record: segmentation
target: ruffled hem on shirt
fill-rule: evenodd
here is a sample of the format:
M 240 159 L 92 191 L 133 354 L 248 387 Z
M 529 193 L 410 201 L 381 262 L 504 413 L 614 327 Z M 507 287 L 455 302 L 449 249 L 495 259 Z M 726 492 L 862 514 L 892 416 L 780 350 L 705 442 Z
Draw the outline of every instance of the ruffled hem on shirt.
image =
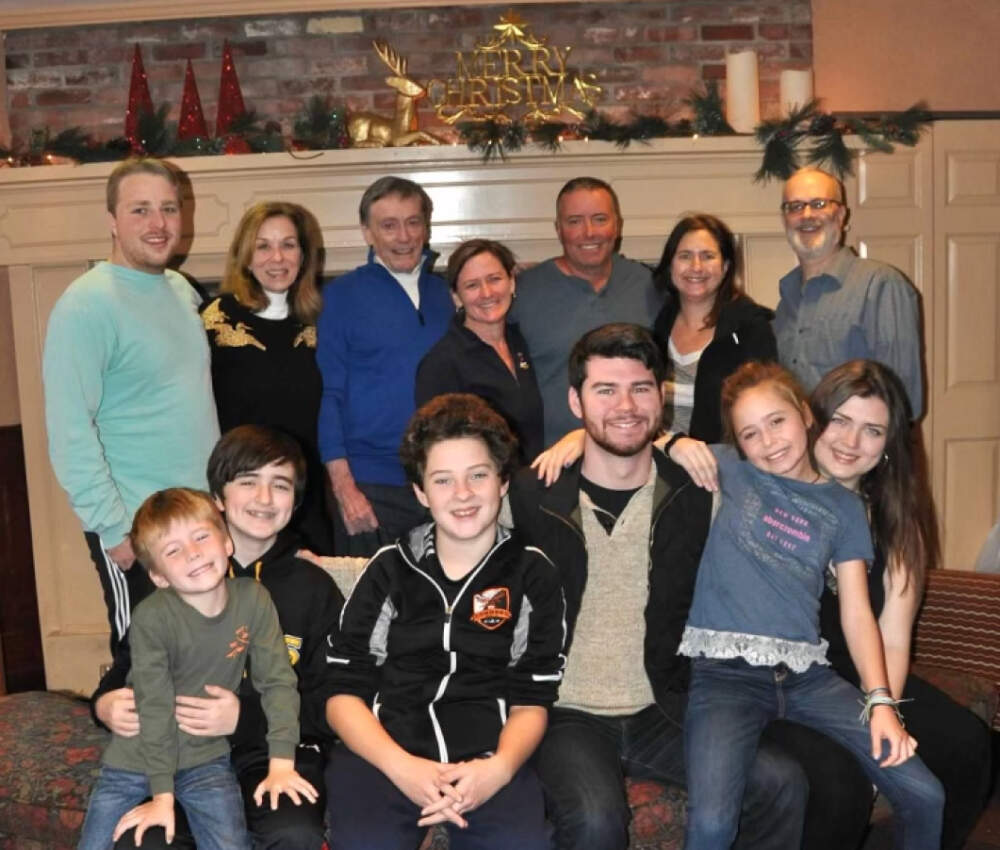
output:
M 826 654 L 829 643 L 822 639 L 816 644 L 759 635 L 716 630 L 687 626 L 678 649 L 680 655 L 721 659 L 742 658 L 753 666 L 772 667 L 782 663 L 796 673 L 803 673 L 813 664 L 828 665 Z

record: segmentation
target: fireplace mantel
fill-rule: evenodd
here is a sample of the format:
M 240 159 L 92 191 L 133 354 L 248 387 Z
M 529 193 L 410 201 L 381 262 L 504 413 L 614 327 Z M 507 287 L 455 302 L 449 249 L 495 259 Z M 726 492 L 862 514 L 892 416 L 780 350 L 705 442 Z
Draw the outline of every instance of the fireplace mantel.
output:
M 202 280 L 218 279 L 235 225 L 248 205 L 262 199 L 287 199 L 311 208 L 323 229 L 330 273 L 362 262 L 365 250 L 356 211 L 363 189 L 379 176 L 398 173 L 427 187 L 435 206 L 432 245 L 446 255 L 463 239 L 481 235 L 506 241 L 522 261 L 538 261 L 559 251 L 553 227 L 555 194 L 566 180 L 586 173 L 610 181 L 619 194 L 625 218 L 623 253 L 656 262 L 675 219 L 686 211 L 707 210 L 722 216 L 739 236 L 745 286 L 758 302 L 775 305 L 778 278 L 794 264 L 779 217 L 780 185 L 752 182 L 762 151 L 750 137 L 662 139 L 620 150 L 608 143 L 571 141 L 556 155 L 532 147 L 509 155 L 506 161 L 483 163 L 478 155 L 458 146 L 226 156 L 176 160 L 191 180 L 192 194 L 182 270 Z M 962 223 L 963 232 L 978 233 L 982 211 L 993 209 L 1000 145 L 996 124 L 970 122 L 953 132 L 940 123 L 915 149 L 901 148 L 894 155 L 862 154 L 846 189 L 852 213 L 849 240 L 861 252 L 899 266 L 923 293 L 930 409 L 923 428 L 932 453 L 936 497 L 945 520 L 948 566 L 961 568 L 994 519 L 1000 482 L 991 489 L 977 483 L 1000 444 L 997 378 L 982 371 L 995 362 L 996 328 L 986 323 L 981 305 L 996 305 L 997 258 L 987 250 L 1000 227 L 986 222 L 984 235 L 948 243 L 934 231 L 935 218 L 971 209 L 977 217 Z M 48 465 L 40 361 L 47 317 L 65 286 L 110 249 L 103 187 L 113 164 L 0 169 L 0 270 L 9 274 L 38 593 L 48 686 L 88 692 L 94 685 L 108 645 L 99 588 L 76 520 Z M 973 408 L 977 392 L 985 399 L 973 434 L 964 412 Z M 945 257 L 962 272 L 962 287 L 954 285 Z M 972 132 L 980 133 L 974 153 L 966 152 Z M 955 321 L 968 322 L 976 332 L 964 335 Z M 982 509 L 969 510 L 969 492 Z
M 658 258 L 669 223 L 685 211 L 707 209 L 722 213 L 737 232 L 780 237 L 779 186 L 753 184 L 752 176 L 760 162 L 760 147 L 749 137 L 661 139 L 620 150 L 605 142 L 569 141 L 555 155 L 534 146 L 488 163 L 461 145 L 183 158 L 174 161 L 190 178 L 192 190 L 183 269 L 198 277 L 217 277 L 235 225 L 246 207 L 257 200 L 281 198 L 301 203 L 313 211 L 323 228 L 329 271 L 354 267 L 364 247 L 357 221 L 357 205 L 364 187 L 383 174 L 409 175 L 427 188 L 435 204 L 432 244 L 446 255 L 458 242 L 476 235 L 506 240 L 522 260 L 535 261 L 555 253 L 554 198 L 560 186 L 571 177 L 590 173 L 614 183 L 626 215 L 624 252 L 650 261 Z M 104 211 L 104 185 L 113 163 L 73 166 L 63 165 L 0 170 L 0 266 L 98 259 L 108 253 L 108 225 Z M 792 256 L 785 251 L 780 263 L 787 266 Z

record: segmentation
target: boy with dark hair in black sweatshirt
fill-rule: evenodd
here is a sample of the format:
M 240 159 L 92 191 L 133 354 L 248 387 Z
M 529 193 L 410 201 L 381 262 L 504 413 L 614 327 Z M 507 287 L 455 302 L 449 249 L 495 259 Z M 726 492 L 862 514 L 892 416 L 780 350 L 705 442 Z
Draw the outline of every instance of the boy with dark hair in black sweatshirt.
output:
M 230 578 L 251 578 L 263 584 L 273 599 L 300 693 L 300 740 L 295 759 L 296 770 L 321 792 L 320 799 L 297 806 L 283 798 L 276 810 L 255 804 L 251 793 L 267 768 L 266 725 L 258 695 L 246 677 L 238 694 L 207 685 L 205 697 L 178 697 L 175 712 L 179 729 L 194 735 L 230 735 L 232 764 L 243 789 L 247 823 L 256 847 L 296 850 L 322 847 L 324 830 L 323 765 L 333 736 L 325 722 L 327 637 L 335 627 L 344 600 L 332 578 L 314 564 L 297 556 L 299 541 L 285 529 L 305 487 L 305 462 L 296 440 L 281 432 L 261 426 L 246 425 L 232 429 L 221 438 L 209 458 L 208 477 L 211 493 L 224 516 L 234 549 L 229 571 Z M 126 648 L 116 657 L 114 667 L 102 680 L 91 702 L 95 717 L 119 735 L 136 735 L 140 726 L 131 689 L 123 686 L 131 662 Z M 179 811 L 176 837 L 170 847 L 194 847 Z M 142 848 L 165 848 L 163 830 L 153 829 L 143 837 Z M 117 841 L 116 848 L 134 847 L 132 831 Z

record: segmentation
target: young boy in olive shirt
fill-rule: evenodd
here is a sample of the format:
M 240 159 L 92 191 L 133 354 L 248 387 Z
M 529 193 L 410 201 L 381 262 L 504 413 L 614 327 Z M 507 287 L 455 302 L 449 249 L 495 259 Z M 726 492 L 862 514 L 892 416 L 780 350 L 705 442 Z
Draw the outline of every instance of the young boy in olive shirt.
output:
M 229 743 L 220 736 L 195 736 L 178 729 L 174 716 L 175 694 L 201 694 L 209 684 L 235 690 L 242 679 L 248 658 L 252 658 L 250 674 L 268 717 L 269 772 L 254 793 L 259 804 L 268 793 L 273 807 L 281 793 L 314 799 L 317 791 L 295 771 L 293 756 L 298 737 L 298 695 L 274 608 L 266 591 L 254 584 L 226 582 L 233 545 L 220 514 L 207 493 L 176 487 L 150 495 L 137 512 L 130 535 L 135 551 L 159 589 L 136 610 L 131 630 L 132 678 L 140 724 L 137 737 L 114 736 L 104 756 L 101 773 L 89 803 L 79 850 L 103 850 L 127 830 L 135 827 L 137 844 L 149 826 L 163 825 L 168 843 L 173 839 L 175 794 L 185 811 L 199 850 L 250 848 L 239 787 L 229 763 Z

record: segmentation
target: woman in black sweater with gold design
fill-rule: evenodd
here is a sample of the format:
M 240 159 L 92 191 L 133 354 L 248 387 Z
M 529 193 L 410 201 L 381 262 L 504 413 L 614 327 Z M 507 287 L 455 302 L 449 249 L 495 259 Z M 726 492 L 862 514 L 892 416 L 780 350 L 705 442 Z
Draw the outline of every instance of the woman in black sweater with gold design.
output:
M 320 554 L 332 553 L 332 532 L 325 505 L 325 474 L 317 448 L 317 422 L 323 383 L 315 359 L 316 335 L 315 321 L 322 305 L 316 279 L 321 270 L 322 235 L 314 216 L 301 206 L 283 202 L 261 202 L 250 207 L 241 219 L 227 254 L 227 262 L 219 297 L 206 304 L 201 313 L 211 350 L 213 386 L 221 432 L 243 424 L 269 425 L 289 433 L 300 442 L 308 462 L 308 486 L 303 502 L 292 522 L 310 548 Z

